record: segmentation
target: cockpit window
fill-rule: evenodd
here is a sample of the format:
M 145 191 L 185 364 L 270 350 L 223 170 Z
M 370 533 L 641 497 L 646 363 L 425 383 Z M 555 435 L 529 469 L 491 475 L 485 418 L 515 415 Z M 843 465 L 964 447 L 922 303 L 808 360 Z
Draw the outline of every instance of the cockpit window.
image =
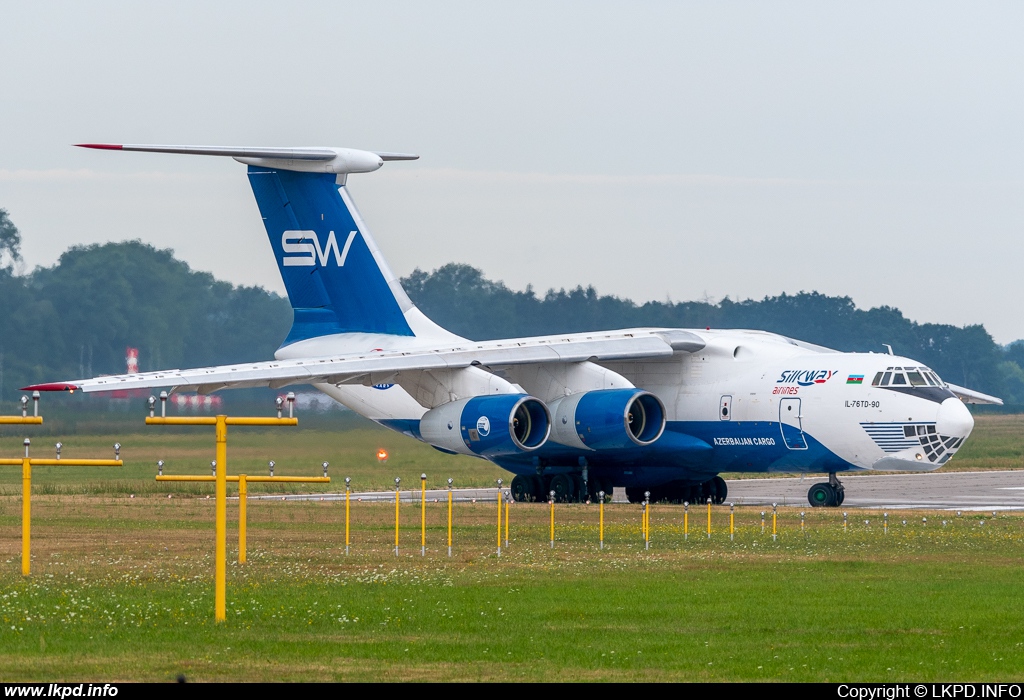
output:
M 911 386 L 925 386 L 926 382 L 920 372 L 916 371 L 908 371 L 907 376 L 910 382 Z
M 883 372 L 878 372 L 875 376 L 871 386 L 906 386 L 921 387 L 930 386 L 941 387 L 945 386 L 941 379 L 932 371 L 925 367 L 889 367 Z

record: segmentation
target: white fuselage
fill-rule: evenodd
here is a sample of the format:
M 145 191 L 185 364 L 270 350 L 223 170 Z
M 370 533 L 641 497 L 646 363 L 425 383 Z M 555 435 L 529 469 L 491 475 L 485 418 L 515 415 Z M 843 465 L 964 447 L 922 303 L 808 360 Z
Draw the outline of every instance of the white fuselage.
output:
M 655 359 L 586 363 L 605 373 L 597 381 L 606 381 L 609 374 L 656 395 L 665 405 L 668 430 L 698 437 L 713 448 L 713 458 L 703 471 L 839 471 L 861 469 L 929 471 L 943 465 L 970 433 L 974 422 L 967 408 L 916 361 L 887 354 L 837 352 L 760 331 L 726 330 L 691 330 L 705 342 L 704 349 Z M 406 390 L 400 372 L 375 386 L 319 384 L 317 388 L 365 417 L 418 438 L 417 423 L 428 409 Z M 331 338 L 317 338 L 317 354 L 357 352 L 376 349 L 387 350 L 491 346 L 519 342 L 515 340 L 474 343 L 450 335 L 442 339 L 380 337 L 354 338 L 338 336 L 344 347 L 331 347 Z M 548 402 L 553 398 L 550 378 L 541 379 L 516 367 L 494 368 L 518 389 Z M 907 385 L 873 386 L 875 377 L 889 368 L 901 368 Z M 312 350 L 301 343 L 281 349 L 281 358 L 304 356 Z M 528 340 L 558 342 L 604 335 L 596 333 Z M 665 329 L 633 329 L 612 334 L 651 335 Z M 599 386 L 558 386 L 558 392 L 586 391 Z M 916 387 L 907 378 L 908 368 L 921 380 Z M 635 454 L 629 457 L 630 465 L 638 462 Z

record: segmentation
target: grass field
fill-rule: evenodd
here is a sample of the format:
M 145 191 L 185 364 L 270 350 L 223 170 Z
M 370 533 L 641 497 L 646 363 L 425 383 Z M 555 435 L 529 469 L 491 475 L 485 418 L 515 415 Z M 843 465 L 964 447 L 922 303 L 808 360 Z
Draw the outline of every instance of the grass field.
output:
M 497 558 L 494 504 L 457 504 L 454 558 L 445 557 L 445 505 L 428 504 L 427 557 L 420 556 L 419 506 L 403 505 L 400 557 L 393 556 L 393 505 L 355 503 L 352 554 L 344 557 L 343 508 L 336 502 L 252 502 L 249 514 L 249 562 L 229 566 L 228 623 L 212 624 L 212 500 L 50 495 L 35 498 L 33 576 L 19 576 L 18 502 L 7 496 L 0 507 L 0 676 L 7 680 L 100 679 L 171 680 L 180 672 L 195 680 L 832 680 L 1019 680 L 1024 663 L 1024 612 L 1019 605 L 1024 519 L 1016 515 L 901 514 L 883 535 L 879 514 L 859 514 L 845 533 L 838 512 L 809 511 L 806 531 L 801 532 L 796 511 L 783 511 L 778 541 L 762 531 L 756 510 L 739 510 L 736 541 L 729 541 L 727 511 L 717 509 L 710 541 L 704 533 L 704 515 L 692 514 L 689 539 L 683 539 L 679 506 L 658 506 L 652 512 L 652 549 L 644 551 L 637 506 L 608 506 L 605 551 L 597 548 L 597 506 L 557 505 L 556 547 L 550 550 L 546 505 L 513 505 L 510 548 Z M 229 556 L 236 557 L 235 526 L 230 525 Z
M 420 556 L 419 505 L 403 505 L 400 557 L 393 556 L 394 505 L 353 503 L 353 551 L 344 556 L 344 510 L 339 502 L 249 501 L 249 563 L 228 565 L 228 622 L 213 624 L 213 502 L 209 486 L 168 499 L 169 485 L 152 482 L 157 457 L 196 474 L 208 470 L 213 436 L 153 429 L 120 437 L 129 465 L 121 475 L 75 468 L 34 469 L 32 577 L 20 576 L 20 503 L 17 468 L 4 468 L 0 506 L 0 677 L 6 680 L 172 680 L 180 673 L 193 680 L 539 680 L 546 681 L 717 680 L 868 681 L 923 680 L 1019 680 L 1024 673 L 1024 609 L 1019 604 L 1024 545 L 1024 516 L 927 512 L 891 514 L 888 534 L 883 534 L 880 513 L 858 511 L 845 532 L 839 512 L 807 509 L 806 531 L 801 531 L 797 509 L 780 511 L 779 539 L 761 530 L 759 510 L 737 509 L 737 538 L 729 541 L 727 508 L 715 509 L 712 539 L 704 535 L 704 512 L 691 512 L 689 537 L 684 539 L 678 505 L 653 508 L 651 550 L 643 549 L 638 506 L 608 505 L 605 550 L 597 549 L 597 506 L 558 505 L 555 549 L 549 547 L 547 505 L 513 505 L 509 548 L 496 558 L 495 504 L 456 504 L 454 557 L 445 556 L 445 504 L 428 503 L 427 556 Z M 387 486 L 396 474 L 415 484 L 421 471 L 465 485 L 488 485 L 501 473 L 481 461 L 452 458 L 390 433 L 367 430 L 334 434 L 318 430 L 238 431 L 228 438 L 232 470 L 262 473 L 267 457 L 278 460 L 278 473 L 315 473 L 326 458 L 336 478 L 350 472 L 358 488 Z M 1019 417 L 985 416 L 957 460 L 982 468 L 1018 468 L 1021 445 Z M 107 456 L 113 436 L 74 435 L 66 440 L 65 456 Z M 229 505 L 229 558 L 236 557 L 235 505 Z M 392 450 L 388 465 L 378 465 L 373 455 L 379 445 Z M 21 440 L 3 439 L 15 455 Z

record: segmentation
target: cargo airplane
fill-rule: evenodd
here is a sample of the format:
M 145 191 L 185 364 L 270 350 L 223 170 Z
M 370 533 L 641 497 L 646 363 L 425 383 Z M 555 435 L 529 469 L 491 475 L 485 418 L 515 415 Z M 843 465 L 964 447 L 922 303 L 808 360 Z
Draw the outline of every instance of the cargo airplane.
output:
M 349 175 L 375 171 L 388 161 L 417 159 L 416 155 L 337 148 L 272 148 L 83 144 L 87 148 L 231 157 L 248 166 L 248 177 L 294 313 L 293 326 L 272 360 L 238 365 L 135 373 L 38 385 L 28 389 L 96 392 L 164 387 L 208 394 L 225 388 L 309 384 L 368 419 L 449 453 L 487 458 L 515 475 L 510 486 L 516 501 L 587 499 L 620 487 L 634 503 L 650 491 L 650 499 L 723 503 L 728 490 L 720 472 L 822 473 L 828 479 L 812 485 L 807 496 L 812 507 L 842 505 L 845 493 L 837 475 L 865 471 L 932 471 L 942 466 L 960 449 L 974 425 L 965 403 L 1002 403 L 996 398 L 950 384 L 916 360 L 891 354 L 840 352 L 767 332 L 747 330 L 640 328 L 475 342 L 446 331 L 417 310 L 388 265 L 355 206 L 345 183 Z

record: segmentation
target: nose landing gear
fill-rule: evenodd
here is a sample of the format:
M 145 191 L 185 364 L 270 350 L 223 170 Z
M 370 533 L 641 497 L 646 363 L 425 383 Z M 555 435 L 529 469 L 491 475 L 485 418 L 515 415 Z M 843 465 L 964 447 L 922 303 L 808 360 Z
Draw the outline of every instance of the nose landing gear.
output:
M 813 507 L 837 507 L 841 505 L 845 499 L 845 489 L 841 482 L 836 478 L 836 474 L 833 472 L 829 474 L 829 481 L 814 484 L 808 491 L 808 498 L 809 504 Z

